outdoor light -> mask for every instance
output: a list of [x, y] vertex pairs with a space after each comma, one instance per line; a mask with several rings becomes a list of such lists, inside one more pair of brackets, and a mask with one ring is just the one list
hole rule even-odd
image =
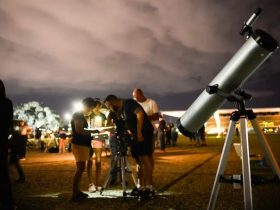
[[99, 116], [95, 116], [94, 119], [94, 127], [102, 127], [102, 117]]
[[71, 114], [67, 112], [67, 113], [64, 114], [64, 119], [68, 121], [72, 120], [71, 119]]
[[73, 107], [73, 112], [81, 111], [83, 109], [83, 105], [81, 101], [74, 101], [72, 105]]

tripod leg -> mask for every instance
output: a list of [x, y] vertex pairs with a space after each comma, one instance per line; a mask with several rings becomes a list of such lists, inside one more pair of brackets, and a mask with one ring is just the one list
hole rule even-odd
[[130, 173], [131, 173], [132, 178], [135, 186], [136, 188], [137, 184], [136, 177], [134, 175], [132, 171], [129, 163], [127, 159], [127, 157], [125, 157], [126, 167], [127, 172]]
[[260, 145], [261, 145], [262, 149], [263, 148], [265, 155], [266, 160], [269, 162], [271, 167], [274, 172], [278, 177], [280, 180], [280, 170], [277, 162], [273, 154], [271, 149], [265, 136], [261, 130], [255, 119], [251, 120], [251, 122], [253, 127]]
[[103, 190], [107, 188], [108, 184], [110, 181], [112, 177], [111, 170], [112, 168], [116, 168], [117, 166], [117, 162], [119, 158], [119, 157], [118, 153], [117, 155], [115, 155], [113, 162], [109, 171], [106, 178], [104, 183], [100, 191], [100, 194], [102, 194]]
[[252, 194], [251, 177], [250, 160], [249, 149], [249, 145], [247, 127], [247, 119], [245, 118], [241, 118], [240, 121], [241, 145], [242, 159], [242, 165], [243, 183], [244, 203], [244, 209], [246, 210], [253, 209], [253, 201]]
[[126, 186], [125, 171], [125, 166], [126, 168], [125, 163], [125, 157], [121, 157], [121, 170], [122, 184], [123, 192], [123, 196], [126, 196]]
[[229, 125], [228, 127], [228, 131], [223, 148], [217, 171], [211, 194], [207, 209], [209, 210], [213, 210], [215, 207], [216, 202], [218, 194], [220, 187], [220, 179], [223, 174], [225, 170], [227, 160], [228, 156], [230, 150], [235, 129], [235, 121], [231, 120]]

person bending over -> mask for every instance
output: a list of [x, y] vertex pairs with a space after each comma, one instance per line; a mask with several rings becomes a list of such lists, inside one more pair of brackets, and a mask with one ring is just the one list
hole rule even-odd
[[113, 95], [108, 95], [105, 100], [104, 103], [106, 107], [117, 114], [117, 118], [124, 120], [126, 130], [130, 133], [132, 137], [131, 152], [132, 156], [140, 167], [138, 171], [138, 176], [140, 180], [139, 198], [142, 199], [150, 198], [154, 192], [153, 188], [152, 165], [150, 161], [150, 158], [152, 154], [153, 146], [153, 131], [154, 129], [147, 115], [141, 106], [135, 100], [131, 99], [121, 99]]

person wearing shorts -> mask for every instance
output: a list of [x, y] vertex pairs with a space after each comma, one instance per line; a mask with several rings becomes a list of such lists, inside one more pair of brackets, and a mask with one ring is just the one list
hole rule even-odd
[[[100, 136], [101, 135], [95, 135], [93, 139], [91, 144], [94, 152], [95, 158], [95, 182], [95, 186], [92, 182], [89, 187], [89, 192], [98, 190], [100, 188], [101, 164], [101, 159], [104, 141]], [[106, 117], [101, 111], [101, 107], [102, 105], [100, 101], [95, 101], [93, 111], [91, 115], [90, 116], [90, 124], [92, 129], [99, 129], [103, 127], [105, 127]], [[91, 164], [91, 168], [92, 166], [92, 158], [87, 164]]]
[[83, 112], [78, 112], [74, 113], [71, 121], [72, 133], [72, 150], [76, 163], [76, 171], [74, 177], [73, 183], [72, 200], [76, 202], [81, 200], [84, 198], [88, 197], [88, 195], [80, 190], [80, 186], [82, 175], [85, 170], [86, 163], [90, 158], [91, 139], [92, 141], [91, 133], [94, 132], [85, 129], [89, 127], [87, 121], [85, 117], [90, 115], [94, 106], [95, 101], [91, 98], [87, 98], [83, 100], [84, 109]]
[[151, 197], [153, 193], [153, 184], [152, 171], [153, 167], [150, 161], [150, 158], [153, 152], [153, 131], [154, 129], [147, 115], [140, 104], [138, 104], [135, 100], [131, 99], [122, 99], [118, 98], [114, 95], [108, 95], [105, 100], [104, 103], [107, 108], [116, 113], [118, 119], [122, 119], [125, 123], [125, 128], [127, 131], [133, 138], [131, 146], [131, 150], [132, 156], [136, 161], [139, 166], [138, 175], [140, 182], [140, 189], [141, 193], [138, 195], [140, 199], [144, 198], [143, 199]]

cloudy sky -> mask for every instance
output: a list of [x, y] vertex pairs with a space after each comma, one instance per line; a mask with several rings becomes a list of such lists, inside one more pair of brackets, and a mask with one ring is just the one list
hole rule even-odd
[[[43, 102], [59, 112], [69, 108], [71, 101], [88, 96], [104, 98], [109, 92], [124, 97], [130, 97], [133, 87], [141, 87], [148, 96], [154, 98], [158, 101], [162, 109], [183, 109], [188, 107], [197, 96], [207, 85], [245, 41], [245, 37], [238, 35], [242, 25], [250, 16], [257, 7], [261, 7], [263, 12], [254, 27], [263, 29], [273, 36], [276, 40], [280, 41], [280, 0], [274, 0], [168, 0], [18, 0], [0, 0], [0, 77], [6, 84], [8, 95], [16, 103], [34, 100]], [[254, 95], [253, 106], [280, 106], [279, 82], [280, 78], [280, 55], [279, 50], [249, 79], [245, 87], [247, 91]]]

